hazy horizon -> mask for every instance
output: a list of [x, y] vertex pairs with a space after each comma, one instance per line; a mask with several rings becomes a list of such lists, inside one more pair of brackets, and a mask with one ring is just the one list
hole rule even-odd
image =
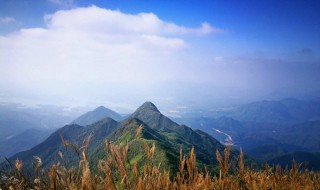
[[33, 1], [22, 0], [18, 1], [0, 1], [0, 102], [16, 102], [24, 104], [47, 104], [73, 106], [102, 105], [117, 110], [132, 110], [146, 101], [152, 101], [158, 106], [168, 109], [178, 107], [206, 108], [246, 103], [261, 100], [279, 100], [285, 98], [312, 99], [320, 97], [320, 3], [316, 1], [302, 1], [288, 2], [268, 1], [264, 2], [246, 1], [236, 2], [212, 1], [139, 1], [57, 0], [39, 0]]

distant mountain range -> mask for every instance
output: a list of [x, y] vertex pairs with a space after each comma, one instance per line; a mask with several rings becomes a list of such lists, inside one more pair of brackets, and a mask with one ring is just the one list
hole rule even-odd
[[290, 152], [276, 144], [267, 144], [254, 148], [247, 152], [246, 153], [253, 157], [255, 159], [259, 160], [264, 163], [267, 163], [271, 165], [280, 165], [284, 168], [288, 166], [289, 168], [291, 167], [293, 162], [296, 162], [299, 166], [300, 164], [300, 169], [304, 168], [308, 168], [310, 170], [320, 170], [320, 152], [314, 152], [298, 151]]
[[208, 111], [202, 116], [205, 117], [215, 118], [223, 116], [230, 117], [237, 120], [242, 121], [261, 123], [275, 123], [290, 124], [299, 123], [303, 122], [308, 121], [320, 120], [320, 100], [304, 101], [290, 98], [278, 101], [261, 101], [227, 108]]
[[114, 131], [118, 123], [114, 120], [110, 118], [106, 118], [91, 125], [85, 127], [74, 124], [64, 126], [52, 134], [45, 140], [41, 143], [34, 147], [29, 150], [18, 153], [11, 157], [12, 161], [18, 158], [24, 161], [29, 167], [34, 160], [32, 156], [39, 156], [42, 160], [44, 168], [60, 160], [58, 154], [60, 150], [64, 154], [64, 158], [70, 162], [71, 164], [77, 162], [78, 158], [76, 152], [70, 151], [66, 151], [63, 145], [62, 140], [60, 134], [67, 140], [71, 143], [76, 146], [80, 149], [81, 144], [85, 137], [89, 135], [90, 133], [94, 134], [90, 146], [94, 147], [103, 142], [103, 139], [109, 135], [110, 133]]
[[[279, 101], [262, 101], [228, 108], [212, 110], [204, 113], [201, 117], [186, 117], [174, 118], [178, 123], [185, 124], [193, 128], [203, 130], [221, 142], [227, 144], [231, 144], [235, 147], [240, 148], [253, 157], [263, 162], [281, 156], [288, 154], [292, 154], [299, 150], [299, 156], [304, 152], [316, 152], [320, 151], [320, 100], [310, 101], [305, 101], [293, 99], [286, 99]], [[309, 155], [304, 158], [311, 158]]]
[[30, 129], [26, 129], [21, 133], [8, 139], [4, 140], [0, 143], [0, 155], [4, 156], [9, 157], [18, 152], [24, 151], [31, 148], [36, 145], [40, 143], [48, 137], [52, 132], [52, 130], [48, 130]]
[[92, 124], [99, 120], [104, 119], [102, 118], [108, 117], [112, 118], [117, 121], [121, 121], [123, 119], [122, 116], [114, 111], [107, 108], [103, 106], [100, 106], [98, 107], [92, 111], [90, 111], [82, 115], [70, 123], [72, 124], [76, 124], [84, 126]]
[[[18, 158], [28, 165], [34, 161], [33, 155], [42, 158], [43, 166], [46, 167], [59, 160], [58, 154], [60, 150], [69, 164], [76, 163], [77, 159], [76, 153], [64, 149], [60, 136], [61, 134], [65, 140], [71, 143], [76, 147], [81, 147], [82, 140], [92, 132], [92, 139], [89, 148], [89, 158], [94, 169], [98, 160], [105, 156], [105, 140], [109, 140], [109, 142], [117, 144], [124, 144], [129, 143], [130, 148], [128, 154], [130, 162], [134, 162], [143, 163], [146, 159], [144, 152], [144, 143], [150, 144], [156, 143], [156, 151], [155, 160], [172, 171], [176, 172], [180, 146], [186, 154], [194, 146], [197, 157], [197, 160], [200, 165], [207, 165], [210, 169], [215, 169], [217, 162], [215, 156], [215, 150], [223, 151], [225, 146], [206, 133], [200, 130], [194, 130], [184, 125], [180, 125], [174, 122], [160, 112], [152, 102], [146, 102], [131, 115], [123, 121], [119, 122], [107, 117], [87, 126], [82, 126], [74, 124], [67, 125], [52, 134], [44, 141], [30, 150], [18, 153], [10, 158], [12, 161]], [[236, 150], [231, 150], [231, 157], [238, 156], [239, 152]], [[138, 137], [135, 137], [139, 126], [143, 126], [142, 130]]]
[[0, 141], [12, 138], [14, 136], [22, 132], [23, 130], [33, 128], [41, 128], [40, 117], [32, 114], [14, 110], [0, 110]]
[[[76, 108], [70, 109], [65, 107], [40, 105], [36, 107], [28, 107], [18, 104], [4, 104], [0, 106], [0, 162], [3, 157], [9, 157], [18, 152], [27, 150], [42, 142], [46, 138], [54, 131], [63, 126], [70, 123], [78, 124], [83, 126], [91, 124], [107, 116], [114, 118], [119, 121], [123, 118], [117, 113], [111, 110], [101, 106], [92, 111], [86, 113], [78, 117], [84, 108]], [[74, 120], [77, 116], [78, 118]]]
[[40, 143], [41, 142], [56, 129], [66, 124], [71, 122], [75, 117], [77, 115], [81, 112], [81, 109], [70, 110], [69, 108], [57, 106], [41, 105], [30, 107], [24, 105], [11, 103], [1, 103], [0, 106], [0, 162], [4, 156], [8, 157], [20, 151], [27, 150]]
[[310, 170], [320, 170], [320, 153], [318, 152], [305, 152], [297, 151], [299, 152], [295, 152], [276, 157], [267, 161], [268, 164], [273, 165], [280, 165], [284, 168], [287, 167], [291, 168], [293, 161], [299, 165], [300, 165], [300, 168], [307, 168]]
[[[162, 160], [163, 164], [172, 169], [176, 169], [176, 160], [180, 145], [186, 153], [194, 146], [199, 164], [216, 165], [215, 154], [215, 149], [222, 150], [226, 144], [230, 144], [237, 149], [243, 148], [244, 152], [261, 162], [267, 162], [273, 164], [280, 164], [289, 163], [295, 155], [299, 155], [299, 161], [306, 159], [310, 169], [318, 168], [319, 162], [315, 161], [320, 151], [320, 100], [306, 101], [292, 99], [287, 99], [279, 101], [262, 101], [228, 108], [206, 111], [200, 116], [187, 115], [177, 118], [170, 119], [162, 114], [152, 102], [146, 102], [133, 113], [126, 118], [107, 108], [101, 106], [80, 116], [68, 125], [61, 128], [52, 134], [43, 142], [31, 149], [14, 155], [11, 159], [21, 158], [28, 163], [33, 162], [33, 156], [38, 155], [43, 159], [44, 165], [49, 165], [59, 160], [57, 155], [60, 150], [71, 163], [77, 163], [76, 153], [64, 149], [61, 141], [60, 134], [74, 146], [81, 147], [83, 139], [91, 133], [93, 134], [89, 150], [89, 154], [93, 167], [98, 159], [102, 159], [105, 155], [104, 140], [108, 140], [114, 143], [130, 144], [131, 149], [128, 153], [132, 162], [141, 162], [145, 159], [144, 155], [136, 152], [143, 151], [143, 142], [151, 143], [156, 142], [158, 152], [157, 159]], [[31, 143], [23, 140], [19, 143], [20, 136], [10, 137], [8, 142], [3, 142], [0, 149], [6, 150], [5, 154], [11, 155], [15, 152], [4, 149], [11, 144], [26, 145], [30, 148], [41, 141], [46, 134], [41, 131], [28, 131], [28, 136], [35, 140]], [[138, 139], [134, 138], [136, 131], [142, 125], [143, 129]], [[26, 148], [22, 149], [18, 146], [11, 146], [13, 150], [27, 150]], [[232, 150], [232, 156], [238, 155], [238, 151]]]

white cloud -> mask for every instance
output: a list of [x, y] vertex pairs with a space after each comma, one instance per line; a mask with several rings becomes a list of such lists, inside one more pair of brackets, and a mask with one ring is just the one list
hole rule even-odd
[[0, 17], [0, 24], [7, 24], [11, 23], [16, 22], [16, 19], [12, 17]]
[[163, 21], [156, 16], [155, 14], [151, 13], [142, 13], [134, 15], [130, 14], [125, 14], [119, 11], [113, 10], [109, 10], [93, 6], [86, 8], [79, 8], [71, 10], [65, 11], [59, 11], [52, 15], [46, 15], [45, 20], [49, 28], [69, 28], [81, 30], [85, 30], [98, 31], [106, 33], [132, 33], [155, 34], [159, 35], [168, 34], [178, 35], [179, 34], [196, 34], [203, 35], [213, 33], [220, 33], [224, 30], [212, 27], [209, 23], [202, 23], [200, 27], [196, 28], [189, 28], [184, 26], [180, 26], [173, 23]]
[[[18, 95], [22, 91], [30, 94], [38, 93], [40, 98], [47, 94], [60, 96], [71, 95], [101, 99], [115, 99], [119, 98], [119, 92], [123, 98], [130, 92], [134, 97], [148, 92], [148, 88], [160, 82], [174, 80], [182, 76], [181, 72], [185, 67], [181, 60], [181, 56], [188, 47], [184, 35], [203, 35], [218, 32], [213, 27], [206, 23], [202, 24], [199, 28], [191, 28], [164, 21], [152, 13], [126, 14], [116, 10], [109, 10], [93, 6], [90, 7], [59, 11], [53, 14], [45, 16], [46, 27], [23, 29], [5, 36], [0, 36], [0, 87]], [[58, 3], [61, 1], [52, 1]]]

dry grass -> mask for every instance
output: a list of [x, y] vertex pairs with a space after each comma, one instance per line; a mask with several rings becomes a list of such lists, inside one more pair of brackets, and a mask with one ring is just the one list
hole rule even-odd
[[[196, 157], [193, 147], [188, 156], [184, 155], [180, 148], [180, 162], [176, 176], [170, 179], [170, 173], [165, 168], [161, 168], [161, 164], [155, 165], [153, 159], [156, 149], [156, 145], [154, 142], [151, 147], [145, 142], [144, 147], [147, 160], [143, 166], [138, 166], [135, 162], [132, 166], [128, 159], [127, 154], [129, 147], [128, 143], [125, 145], [116, 145], [106, 141], [106, 159], [98, 161], [98, 173], [91, 172], [87, 155], [87, 151], [91, 137], [91, 133], [83, 142], [83, 147], [77, 150], [81, 159], [77, 168], [66, 168], [66, 165], [58, 163], [54, 164], [47, 170], [41, 168], [42, 163], [41, 158], [35, 156], [34, 175], [30, 175], [24, 170], [22, 161], [16, 160], [10, 171], [1, 171], [0, 189], [32, 189], [41, 190], [50, 189], [54, 190], [59, 189], [105, 190], [106, 189], [115, 190], [119, 189], [140, 190], [159, 189], [170, 190], [197, 190], [222, 189], [220, 190], [243, 189], [257, 189], [261, 190], [280, 189], [296, 190], [301, 189], [311, 190], [320, 189], [320, 177], [319, 173], [315, 173], [307, 170], [301, 171], [297, 163], [290, 169], [283, 169], [279, 166], [273, 167], [266, 166], [264, 170], [255, 171], [249, 168], [246, 168], [243, 162], [243, 154], [241, 150], [237, 163], [230, 163], [230, 146], [226, 147], [222, 155], [218, 150], [216, 154], [220, 169], [220, 174], [217, 176], [213, 176], [206, 170], [202, 173], [196, 166]], [[64, 146], [73, 149], [77, 148], [69, 143], [61, 136]], [[65, 163], [62, 153], [60, 151], [59, 156], [63, 163]], [[136, 139], [142, 129], [142, 125], [137, 132]]]

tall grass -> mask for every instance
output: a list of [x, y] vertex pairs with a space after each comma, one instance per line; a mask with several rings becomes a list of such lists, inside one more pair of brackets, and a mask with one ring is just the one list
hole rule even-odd
[[[190, 151], [189, 155], [184, 155], [181, 148], [180, 152], [178, 172], [172, 176], [169, 171], [159, 165], [155, 165], [154, 156], [156, 149], [156, 145], [154, 142], [151, 146], [146, 143], [144, 145], [146, 160], [143, 166], [140, 166], [135, 163], [131, 164], [128, 158], [127, 153], [129, 148], [129, 142], [121, 146], [105, 141], [106, 154], [106, 158], [98, 161], [98, 172], [91, 171], [87, 154], [89, 143], [92, 136], [91, 134], [84, 140], [82, 148], [76, 150], [79, 154], [80, 159], [78, 167], [67, 167], [63, 154], [59, 152], [60, 162], [54, 164], [48, 169], [43, 169], [41, 158], [35, 156], [35, 162], [33, 165], [33, 174], [31, 175], [23, 164], [22, 160], [16, 160], [13, 164], [8, 161], [11, 166], [11, 170], [1, 170], [0, 189], [15, 189], [13, 190], [28, 189], [43, 190], [48, 189], [52, 190], [61, 189], [76, 190], [74, 189], [91, 190], [116, 190], [120, 189], [137, 190], [161, 189], [168, 190], [202, 190], [217, 189], [221, 190], [236, 189], [257, 189], [261, 190], [278, 189], [302, 189], [311, 190], [320, 189], [320, 175], [311, 171], [299, 169], [299, 165], [294, 163], [291, 169], [287, 168], [283, 169], [279, 166], [271, 167], [266, 165], [265, 169], [256, 171], [244, 166], [243, 153], [241, 150], [236, 162], [232, 162], [230, 158], [230, 146], [226, 147], [223, 153], [216, 151], [216, 155], [220, 169], [219, 175], [213, 176], [206, 170], [199, 170], [196, 165], [196, 156], [193, 147]], [[77, 149], [73, 145], [69, 143], [61, 136], [65, 148]], [[135, 138], [137, 138], [143, 127], [139, 127]]]

